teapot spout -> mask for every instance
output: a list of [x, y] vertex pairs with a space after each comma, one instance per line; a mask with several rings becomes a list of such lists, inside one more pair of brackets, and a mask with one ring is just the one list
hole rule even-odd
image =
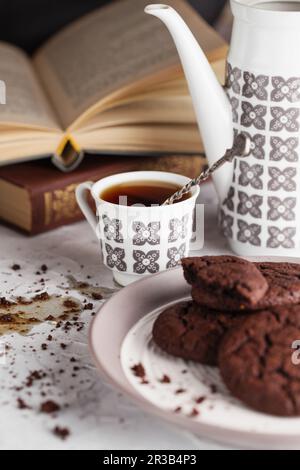
[[[173, 38], [182, 64], [192, 98], [196, 116], [203, 141], [206, 154], [210, 166], [218, 160], [233, 143], [232, 113], [230, 103], [222, 87], [219, 83], [206, 57], [189, 28], [177, 12], [171, 6], [160, 4], [153, 4], [146, 7], [145, 12], [157, 17], [165, 24]], [[214, 176], [214, 182], [221, 201], [225, 198], [232, 178], [232, 165], [225, 165]]]

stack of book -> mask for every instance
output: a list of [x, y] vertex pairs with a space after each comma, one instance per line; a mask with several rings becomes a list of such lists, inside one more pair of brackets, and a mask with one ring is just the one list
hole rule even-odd
[[[203, 147], [197, 126], [191, 101], [175, 47], [164, 25], [154, 18], [144, 14], [143, 10], [148, 0], [121, 0], [93, 12], [64, 29], [52, 38], [31, 58], [15, 47], [4, 43], [0, 44], [0, 77], [7, 85], [7, 104], [0, 106], [0, 218], [33, 234], [81, 219], [75, 203], [74, 190], [77, 184], [85, 180], [95, 180], [117, 172], [147, 169], [173, 171], [194, 177], [204, 166]], [[203, 48], [219, 79], [223, 82], [227, 45], [212, 28], [207, 25], [185, 0], [168, 0], [187, 21]], [[55, 156], [51, 159], [61, 168], [74, 168], [85, 151], [89, 153], [76, 170], [63, 174], [47, 159], [40, 161], [41, 156]]]

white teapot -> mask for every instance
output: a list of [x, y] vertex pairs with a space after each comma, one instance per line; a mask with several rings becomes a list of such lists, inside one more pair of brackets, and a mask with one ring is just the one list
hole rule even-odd
[[210, 166], [232, 146], [234, 134], [245, 132], [251, 139], [251, 154], [246, 159], [236, 158], [233, 165], [224, 165], [213, 177], [220, 201], [220, 225], [233, 251], [241, 255], [288, 256], [295, 257], [300, 255], [300, 24], [300, 1], [231, 0], [234, 22], [231, 45], [228, 58], [225, 91], [219, 84], [203, 52], [186, 24], [173, 8], [166, 5], [149, 5], [144, 11], [161, 19], [170, 31], [175, 43], [185, 72]]

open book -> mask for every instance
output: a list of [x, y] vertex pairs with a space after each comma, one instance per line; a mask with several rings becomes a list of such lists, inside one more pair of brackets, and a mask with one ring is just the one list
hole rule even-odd
[[[202, 149], [191, 101], [175, 47], [169, 34], [161, 22], [145, 14], [143, 10], [148, 0], [119, 0], [88, 15], [67, 27], [50, 39], [31, 59], [19, 49], [6, 43], [0, 43], [0, 79], [6, 83], [6, 105], [0, 104], [0, 164], [52, 155], [62, 167], [74, 167], [74, 149], [79, 155], [82, 150], [106, 154], [199, 153]], [[225, 57], [227, 50], [226, 44], [200, 17], [185, 0], [168, 0], [178, 10], [189, 24], [202, 46], [219, 77], [223, 79]]]

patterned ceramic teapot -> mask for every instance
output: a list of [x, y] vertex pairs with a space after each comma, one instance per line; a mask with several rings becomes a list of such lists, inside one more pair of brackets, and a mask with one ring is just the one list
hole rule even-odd
[[228, 239], [233, 251], [242, 255], [300, 256], [300, 57], [299, 53], [300, 35], [300, 1], [231, 0], [234, 22], [232, 40], [228, 59], [225, 92], [219, 84], [204, 54], [187, 26], [174, 9], [166, 5], [148, 5], [146, 12], [160, 18], [170, 30], [178, 50], [190, 89], [208, 160], [211, 166], [232, 144], [235, 133], [243, 131], [250, 136], [252, 148], [251, 155], [245, 159], [236, 159], [233, 166], [227, 164], [215, 174], [214, 180], [220, 199], [220, 221], [223, 232]]

